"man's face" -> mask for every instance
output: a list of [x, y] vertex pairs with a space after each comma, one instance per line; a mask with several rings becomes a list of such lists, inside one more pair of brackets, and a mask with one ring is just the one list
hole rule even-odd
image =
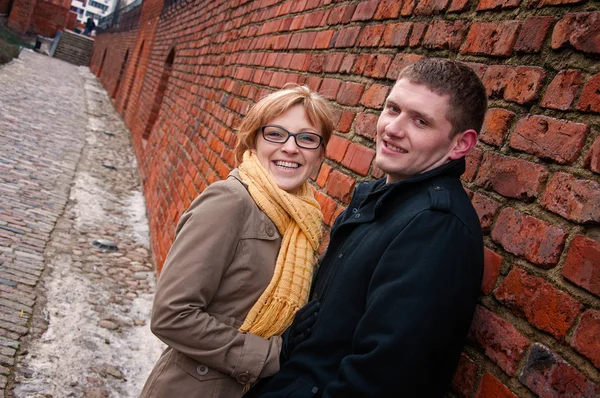
[[423, 85], [411, 83], [408, 79], [401, 79], [393, 87], [386, 101], [385, 106], [378, 120], [377, 127], [376, 159], [375, 164], [388, 175], [387, 182], [399, 181], [435, 168], [449, 161], [454, 158], [453, 153], [458, 135], [451, 140], [452, 125], [446, 118], [449, 105], [449, 97], [436, 94]]

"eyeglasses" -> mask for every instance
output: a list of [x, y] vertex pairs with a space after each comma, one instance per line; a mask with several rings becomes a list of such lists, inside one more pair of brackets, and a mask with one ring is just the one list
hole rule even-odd
[[317, 149], [321, 144], [323, 139], [319, 134], [307, 132], [302, 132], [294, 134], [279, 126], [267, 125], [260, 128], [263, 137], [266, 141], [279, 144], [283, 144], [287, 142], [290, 137], [293, 137], [297, 146], [306, 149]]

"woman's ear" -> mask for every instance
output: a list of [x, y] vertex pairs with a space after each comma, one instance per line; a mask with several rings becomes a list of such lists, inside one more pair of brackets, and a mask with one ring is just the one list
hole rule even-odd
[[470, 129], [465, 131], [458, 134], [453, 138], [454, 144], [453, 148], [449, 155], [450, 160], [456, 160], [465, 157], [475, 146], [478, 140], [478, 136], [475, 130]]

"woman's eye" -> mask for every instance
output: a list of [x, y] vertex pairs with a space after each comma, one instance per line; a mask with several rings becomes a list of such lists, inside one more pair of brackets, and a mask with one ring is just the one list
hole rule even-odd
[[305, 135], [301, 135], [298, 137], [302, 142], [313, 143], [317, 141], [317, 138], [311, 135], [307, 135], [309, 134]]
[[269, 131], [271, 132], [266, 132], [267, 137], [272, 138], [280, 138], [284, 136], [283, 133], [276, 131]]

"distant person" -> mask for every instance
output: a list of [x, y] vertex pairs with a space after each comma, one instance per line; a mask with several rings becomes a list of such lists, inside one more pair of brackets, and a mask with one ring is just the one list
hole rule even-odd
[[151, 331], [168, 346], [159, 359], [145, 384], [141, 396], [145, 398], [208, 397], [239, 398], [247, 388], [259, 378], [273, 375], [278, 371], [283, 332], [292, 323], [296, 311], [307, 303], [316, 255], [322, 236], [322, 213], [307, 179], [320, 168], [334, 126], [327, 102], [303, 85], [272, 92], [252, 107], [239, 127], [236, 159], [242, 163], [231, 172], [226, 180], [215, 182], [204, 190], [179, 220], [174, 241], [158, 279], [151, 320]]
[[460, 176], [465, 170], [465, 156], [475, 147], [487, 108], [486, 90], [477, 75], [465, 65], [452, 60], [425, 58], [403, 69], [386, 100], [376, 127], [376, 164], [387, 176], [379, 180], [358, 183], [348, 207], [337, 219], [332, 227], [329, 246], [318, 270], [311, 294], [312, 301], [301, 312], [304, 319], [296, 319], [284, 335], [284, 341], [294, 336], [306, 336], [299, 343], [286, 345], [288, 358], [282, 357], [280, 371], [252, 387], [243, 398], [361, 398], [444, 397], [459, 359], [478, 299], [483, 270], [483, 240], [479, 219], [460, 181]]
[[83, 34], [87, 36], [91, 36], [93, 30], [95, 30], [96, 25], [94, 21], [91, 17], [88, 17], [87, 21], [86, 22]]

